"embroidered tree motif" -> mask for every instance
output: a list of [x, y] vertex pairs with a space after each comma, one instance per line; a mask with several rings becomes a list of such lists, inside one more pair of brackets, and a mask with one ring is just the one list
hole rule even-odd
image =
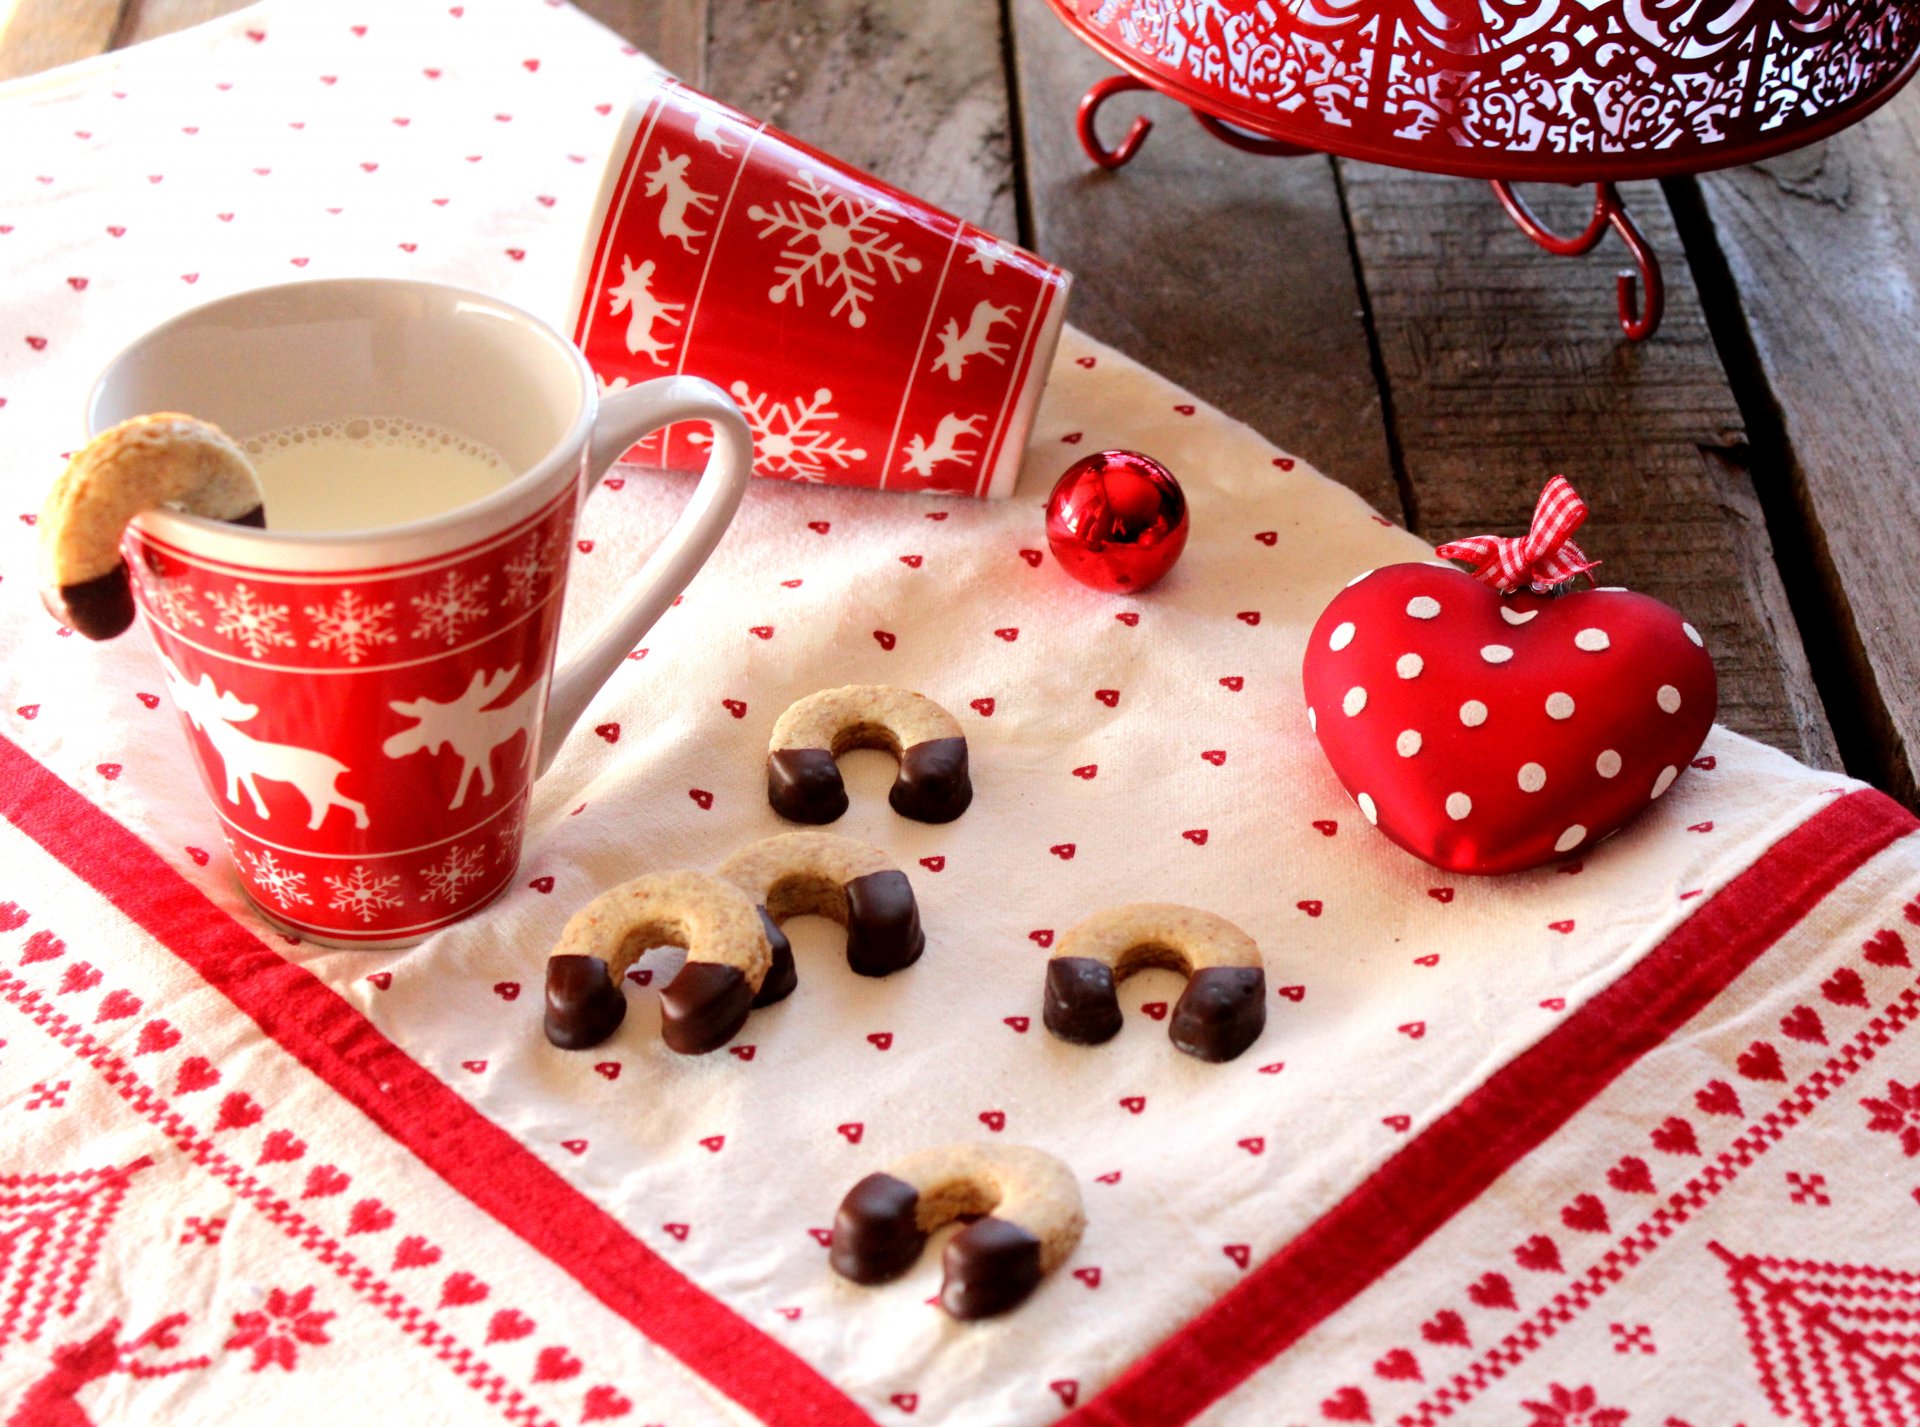
[[802, 168], [788, 186], [802, 194], [798, 200], [749, 207], [748, 217], [761, 224], [761, 240], [780, 234], [783, 248], [776, 270], [781, 280], [769, 290], [769, 299], [779, 304], [791, 297], [796, 306], [803, 306], [809, 284], [837, 294], [830, 315], [846, 314], [850, 327], [862, 328], [869, 318], [864, 306], [873, 299], [877, 278], [884, 272], [896, 285], [907, 274], [921, 271], [921, 260], [906, 253], [888, 227], [896, 216], [884, 200], [837, 193], [809, 169]]
[[[865, 449], [850, 445], [844, 438], [834, 435], [830, 424], [839, 417], [830, 407], [834, 394], [827, 388], [818, 388], [811, 399], [797, 398], [790, 403], [774, 401], [769, 394], [756, 394], [742, 381], [735, 381], [730, 388], [748, 422], [754, 439], [756, 475], [806, 482], [822, 481], [828, 463], [843, 470], [868, 455]], [[711, 434], [701, 431], [687, 436], [690, 443], [704, 447], [710, 445]]]
[[288, 606], [264, 603], [249, 586], [241, 582], [228, 596], [216, 591], [207, 591], [207, 599], [221, 612], [213, 632], [231, 638], [245, 648], [251, 657], [259, 660], [269, 648], [294, 646], [296, 641], [286, 627], [290, 611]]
[[234, 1313], [234, 1332], [223, 1345], [227, 1350], [250, 1349], [252, 1354], [251, 1371], [257, 1373], [274, 1364], [291, 1373], [297, 1364], [300, 1345], [325, 1345], [331, 1341], [324, 1327], [336, 1312], [312, 1309], [315, 1288], [310, 1285], [293, 1293], [275, 1287], [269, 1294], [264, 1309]]
[[1548, 1401], [1527, 1401], [1521, 1404], [1535, 1415], [1527, 1427], [1622, 1427], [1629, 1415], [1625, 1409], [1601, 1406], [1593, 1386], [1585, 1385], [1571, 1389], [1556, 1383], [1550, 1385]]
[[456, 571], [448, 570], [438, 585], [426, 594], [409, 597], [418, 617], [411, 637], [453, 645], [461, 637], [466, 625], [484, 616], [489, 611], [483, 595], [490, 576], [484, 574], [472, 579], [464, 578]]
[[426, 896], [431, 900], [445, 899], [450, 902], [457, 902], [466, 886], [482, 877], [482, 860], [480, 848], [463, 848], [456, 845], [450, 847], [445, 857], [438, 863], [423, 870], [421, 875], [427, 884]]
[[1882, 1098], [1863, 1097], [1861, 1104], [1871, 1115], [1868, 1130], [1896, 1135], [1905, 1155], [1909, 1157], [1920, 1155], [1920, 1083], [1906, 1087], [1890, 1079], [1886, 1096]]
[[258, 853], [248, 850], [243, 854], [248, 864], [248, 875], [258, 888], [284, 908], [310, 904], [312, 899], [305, 889], [307, 874], [288, 868], [277, 862], [271, 850]]
[[1776, 1413], [1808, 1427], [1883, 1427], [1890, 1423], [1920, 1420], [1920, 1274], [1877, 1267], [1736, 1254], [1715, 1241], [1707, 1245], [1726, 1267], [1744, 1322], [1759, 1379]]
[[50, 1317], [70, 1317], [76, 1311], [102, 1241], [120, 1209], [132, 1176], [153, 1163], [144, 1155], [127, 1165], [64, 1173], [0, 1175], [0, 1350], [15, 1341], [29, 1343], [38, 1340]]
[[386, 625], [394, 607], [392, 603], [369, 604], [355, 590], [343, 590], [333, 606], [305, 606], [305, 615], [316, 624], [316, 632], [309, 641], [309, 647], [337, 652], [351, 664], [357, 664], [374, 646], [397, 643], [397, 635]]
[[356, 864], [350, 873], [340, 878], [328, 877], [324, 879], [330, 891], [329, 908], [336, 911], [346, 911], [364, 923], [371, 923], [379, 912], [400, 907], [404, 901], [395, 891], [401, 881], [397, 875], [376, 876], [364, 864]]

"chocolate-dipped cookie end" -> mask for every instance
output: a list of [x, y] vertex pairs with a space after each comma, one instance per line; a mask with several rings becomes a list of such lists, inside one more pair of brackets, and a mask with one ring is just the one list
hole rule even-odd
[[916, 900], [910, 882], [902, 871], [890, 869], [855, 878], [845, 884], [848, 906], [846, 955], [850, 968], [858, 974], [873, 977], [885, 976], [915, 963], [924, 950], [925, 941]]
[[768, 755], [768, 798], [774, 812], [791, 821], [814, 825], [830, 824], [844, 814], [848, 806], [848, 797], [839, 770], [829, 750], [815, 748], [776, 749]]
[[727, 1044], [743, 1026], [752, 1007], [754, 992], [739, 968], [721, 963], [689, 960], [661, 993], [662, 1039], [676, 1053], [691, 1055], [706, 1054]]
[[548, 1041], [558, 1048], [569, 1050], [586, 1049], [607, 1040], [621, 1024], [627, 1009], [624, 995], [611, 977], [604, 959], [576, 954], [559, 954], [549, 957], [546, 970], [544, 1028]]
[[1079, 1045], [1101, 1045], [1119, 1032], [1123, 1021], [1111, 968], [1096, 958], [1067, 956], [1051, 958], [1047, 967], [1043, 1003], [1043, 1023], [1056, 1037]]
[[989, 1216], [967, 1227], [950, 1240], [943, 1254], [944, 1279], [940, 1293], [940, 1305], [955, 1319], [971, 1321], [1003, 1314], [1022, 1304], [1032, 1293], [1041, 1280], [1041, 1242], [1034, 1234], [1009, 1221]]
[[878, 1171], [857, 1182], [841, 1202], [834, 1225], [829, 1262], [835, 1273], [860, 1284], [877, 1284], [895, 1279], [912, 1267], [924, 1247], [927, 1236], [917, 1226], [918, 1193], [910, 1184]]
[[1262, 968], [1230, 966], [1202, 969], [1193, 974], [1169, 1021], [1169, 1039], [1183, 1052], [1209, 1062], [1224, 1062], [1236, 1058], [1260, 1036], [1266, 1021], [1265, 980]]
[[964, 737], [944, 737], [910, 745], [902, 750], [898, 774], [889, 794], [890, 805], [902, 815], [925, 823], [941, 824], [955, 820], [967, 810], [972, 798], [967, 742]]

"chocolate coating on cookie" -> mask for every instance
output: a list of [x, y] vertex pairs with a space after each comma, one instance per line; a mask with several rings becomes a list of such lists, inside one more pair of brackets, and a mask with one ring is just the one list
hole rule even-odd
[[1179, 1050], [1207, 1062], [1225, 1062], [1236, 1058], [1262, 1034], [1266, 1021], [1265, 980], [1262, 967], [1221, 966], [1196, 970], [1173, 1012], [1168, 1033], [1172, 1042]]
[[890, 805], [902, 815], [928, 824], [943, 824], [955, 820], [967, 810], [973, 795], [968, 763], [968, 749], [965, 737], [950, 737], [907, 746], [900, 756], [899, 772], [889, 794]]
[[120, 546], [127, 523], [144, 511], [168, 506], [214, 520], [264, 527], [261, 490], [250, 464], [238, 446], [212, 424], [175, 413], [159, 413], [126, 420], [95, 437], [76, 453], [51, 490], [37, 521], [43, 605], [59, 620], [91, 639], [113, 638], [133, 623], [134, 605]]
[[1098, 1045], [1112, 1038], [1122, 1028], [1123, 1020], [1112, 969], [1103, 961], [1086, 957], [1052, 957], [1047, 966], [1043, 1003], [1043, 1023], [1056, 1037], [1080, 1045]]
[[773, 811], [791, 821], [815, 825], [832, 823], [846, 812], [849, 802], [842, 777], [832, 754], [826, 748], [776, 749], [768, 756], [768, 798]]
[[886, 750], [900, 762], [888, 799], [903, 816], [930, 823], [946, 823], [960, 816], [972, 802], [967, 743], [958, 724], [944, 708], [918, 693], [882, 685], [853, 685], [821, 691], [795, 702], [778, 719], [769, 742], [768, 787], [770, 804], [783, 818], [813, 824], [831, 823], [845, 812], [848, 798], [835, 759], [854, 748]]
[[752, 1007], [756, 1009], [775, 1004], [789, 996], [797, 988], [797, 971], [790, 941], [762, 905], [758, 908], [771, 951], [771, 962], [768, 972], [752, 1002]]
[[859, 1181], [842, 1200], [833, 1228], [829, 1263], [838, 1274], [855, 1282], [868, 1285], [889, 1282], [907, 1272], [919, 1256], [929, 1236], [917, 1226], [918, 1192], [913, 1186], [885, 1173], [876, 1172]]
[[661, 993], [662, 1039], [672, 1051], [690, 1055], [706, 1054], [725, 1045], [744, 1026], [756, 993], [744, 974], [736, 967], [719, 963], [689, 960]]
[[855, 878], [844, 884], [848, 906], [846, 954], [850, 968], [862, 976], [883, 977], [913, 964], [924, 952], [925, 942], [917, 902], [906, 875], [898, 870], [885, 870]]
[[604, 1042], [621, 1024], [628, 1007], [618, 984], [612, 979], [605, 961], [593, 956], [568, 954], [549, 957], [546, 974], [544, 1028], [548, 1041], [564, 1050], [584, 1049]]
[[1047, 967], [1043, 996], [1043, 1022], [1057, 1038], [1083, 1045], [1101, 1044], [1119, 1031], [1123, 1018], [1116, 995], [1117, 984], [1148, 966], [1169, 969], [1186, 976], [1188, 984], [1173, 1013], [1167, 1034], [1178, 1050], [1200, 1059], [1219, 1063], [1237, 1057], [1261, 1035], [1266, 1019], [1264, 970], [1257, 945], [1239, 929], [1215, 914], [1171, 904], [1140, 903], [1111, 908], [1088, 917], [1068, 932]]
[[944, 1278], [939, 1297], [940, 1304], [951, 1316], [967, 1322], [1008, 1312], [1025, 1301], [1041, 1281], [1041, 1244], [1038, 1237], [1016, 1224], [990, 1215], [972, 1224], [949, 1241], [943, 1253]]

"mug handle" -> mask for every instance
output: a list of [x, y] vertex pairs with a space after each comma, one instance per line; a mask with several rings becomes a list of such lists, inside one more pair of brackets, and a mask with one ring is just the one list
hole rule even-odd
[[544, 775], [566, 737], [592, 699], [707, 559], [737, 510], [752, 471], [753, 439], [738, 406], [712, 382], [690, 376], [657, 378], [603, 399], [589, 439], [588, 490], [595, 486], [624, 451], [651, 432], [674, 422], [695, 421], [710, 426], [714, 442], [697, 488], [665, 540], [623, 588], [613, 609], [588, 632], [581, 646], [554, 673], [535, 776]]

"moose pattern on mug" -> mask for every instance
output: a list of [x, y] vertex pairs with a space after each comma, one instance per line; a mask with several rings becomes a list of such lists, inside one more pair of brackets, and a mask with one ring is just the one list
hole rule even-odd
[[280, 923], [337, 939], [377, 941], [420, 934], [458, 919], [503, 889], [517, 865], [556, 643], [576, 494], [571, 490], [531, 517], [470, 549], [393, 568], [295, 576], [209, 562], [138, 530], [128, 532], [129, 564], [166, 676], [237, 869], [251, 896]]

